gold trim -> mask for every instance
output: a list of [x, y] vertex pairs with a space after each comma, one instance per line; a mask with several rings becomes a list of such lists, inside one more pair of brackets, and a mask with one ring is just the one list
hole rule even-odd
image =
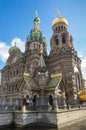
[[62, 77], [62, 74], [60, 73], [56, 74], [51, 74], [51, 78], [60, 77]]
[[28, 73], [24, 73], [23, 75], [25, 76], [32, 77], [32, 74]]
[[55, 90], [57, 88], [48, 88], [45, 90]]

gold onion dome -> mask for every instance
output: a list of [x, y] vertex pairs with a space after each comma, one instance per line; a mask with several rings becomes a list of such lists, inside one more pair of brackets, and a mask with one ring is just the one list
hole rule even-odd
[[68, 25], [68, 22], [65, 18], [61, 17], [59, 10], [58, 13], [58, 17], [53, 20], [52, 25], [53, 26], [59, 23], [63, 23], [67, 25]]
[[78, 96], [80, 97], [78, 98], [82, 101], [86, 101], [86, 91], [83, 91], [79, 92]]

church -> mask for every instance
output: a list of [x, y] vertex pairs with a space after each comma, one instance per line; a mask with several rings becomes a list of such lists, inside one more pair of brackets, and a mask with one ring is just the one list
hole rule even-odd
[[71, 34], [69, 33], [68, 28], [68, 22], [63, 16], [62, 18], [59, 11], [58, 13], [58, 17], [55, 18], [52, 22], [52, 35], [50, 39], [50, 45], [51, 49], [49, 55], [47, 52], [47, 46], [46, 39], [42, 31], [39, 26], [40, 22], [40, 19], [37, 12], [33, 20], [34, 25], [33, 29], [31, 29], [26, 39], [25, 46], [25, 50], [24, 54], [17, 46], [15, 41], [15, 45], [10, 48], [9, 49], [9, 56], [4, 67], [1, 71], [1, 95], [0, 102], [2, 106], [6, 105], [10, 108], [12, 107], [16, 109], [22, 109], [23, 106], [26, 106], [27, 109], [41, 109], [46, 110], [50, 105], [51, 109], [52, 109], [63, 107], [70, 105], [75, 105], [79, 104], [79, 97], [78, 93], [83, 90], [84, 90], [84, 81], [81, 70], [81, 61], [77, 54], [77, 52], [74, 48], [73, 43], [73, 38]]

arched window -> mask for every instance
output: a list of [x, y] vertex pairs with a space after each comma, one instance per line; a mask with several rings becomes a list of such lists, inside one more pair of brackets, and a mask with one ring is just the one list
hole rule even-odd
[[61, 30], [63, 31], [63, 26], [61, 26]]
[[17, 69], [16, 73], [18, 76], [19, 71]]
[[64, 32], [65, 30], [65, 25], [64, 27]]
[[60, 31], [60, 26], [58, 26], [58, 30]]
[[49, 97], [49, 103], [52, 107], [53, 103], [53, 98], [51, 94]]
[[34, 49], [35, 47], [35, 42], [34, 44]]
[[57, 28], [56, 26], [56, 30], [57, 32]]
[[66, 43], [66, 38], [64, 34], [62, 37], [62, 43]]
[[60, 44], [59, 43], [59, 41], [57, 37], [55, 40], [56, 45]]
[[37, 99], [36, 95], [34, 95], [33, 100], [33, 106], [36, 106]]

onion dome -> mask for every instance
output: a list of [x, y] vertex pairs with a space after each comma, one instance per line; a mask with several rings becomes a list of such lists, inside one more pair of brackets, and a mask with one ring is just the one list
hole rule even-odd
[[68, 25], [68, 22], [65, 18], [61, 17], [59, 10], [58, 13], [58, 17], [53, 20], [52, 25], [53, 26], [59, 23], [63, 23], [67, 25]]
[[86, 101], [86, 91], [82, 90], [84, 91], [80, 91], [78, 94], [79, 99], [82, 101]]
[[31, 31], [29, 37], [28, 36], [29, 40], [33, 41], [31, 40], [37, 40], [42, 41], [43, 36], [42, 31]]
[[36, 10], [36, 15], [33, 21], [34, 22], [38, 22], [39, 23], [40, 22], [40, 18], [38, 16], [38, 12]]
[[34, 29], [31, 30], [30, 33], [27, 38], [28, 41], [34, 41], [35, 40], [42, 41], [43, 37], [43, 35], [42, 30], [39, 29], [39, 25], [40, 19], [38, 16], [38, 14], [36, 10], [36, 15], [33, 21], [34, 23]]
[[20, 49], [18, 47], [17, 48], [15, 44], [14, 47], [13, 45], [10, 49], [9, 47], [9, 52], [10, 56], [13, 52], [17, 51], [15, 52], [20, 52]]

